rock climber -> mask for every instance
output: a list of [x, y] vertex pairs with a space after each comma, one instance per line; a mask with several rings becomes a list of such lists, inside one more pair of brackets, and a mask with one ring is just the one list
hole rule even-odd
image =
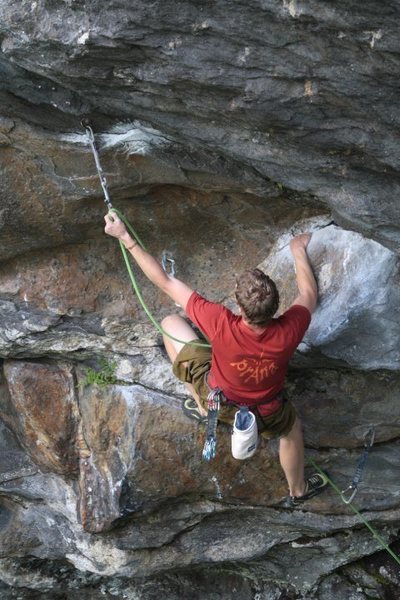
[[[165, 317], [161, 324], [163, 330], [181, 341], [175, 341], [164, 335], [165, 348], [172, 363], [174, 374], [185, 383], [194, 400], [185, 403], [186, 412], [201, 420], [206, 419], [207, 398], [211, 388], [219, 387], [230, 403], [249, 406], [256, 415], [259, 429], [266, 438], [279, 437], [279, 459], [288, 483], [290, 505], [296, 506], [318, 494], [327, 486], [328, 481], [321, 473], [314, 473], [305, 479], [304, 468], [304, 449], [301, 423], [291, 402], [284, 397], [282, 391], [289, 361], [306, 332], [317, 303], [317, 286], [307, 253], [307, 247], [311, 238], [310, 234], [297, 235], [289, 242], [294, 261], [299, 294], [288, 310], [277, 318], [273, 318], [279, 306], [279, 294], [274, 282], [259, 269], [248, 270], [237, 277], [235, 293], [240, 315], [235, 314], [222, 305], [208, 301], [180, 280], [167, 274], [159, 263], [132, 238], [121, 219], [112, 211], [105, 216], [105, 232], [121, 241], [148, 279], [168, 295], [176, 304], [180, 305], [188, 317], [210, 340], [212, 348], [187, 344], [199, 339], [187, 321], [177, 314]], [[218, 419], [232, 423], [236, 407], [222, 403]]]

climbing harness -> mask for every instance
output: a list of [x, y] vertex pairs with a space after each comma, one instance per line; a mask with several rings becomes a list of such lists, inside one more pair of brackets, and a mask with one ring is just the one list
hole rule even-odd
[[216, 453], [217, 437], [216, 432], [218, 415], [221, 404], [239, 409], [235, 414], [231, 440], [231, 444], [232, 456], [240, 461], [253, 456], [256, 451], [258, 443], [258, 433], [265, 430], [265, 425], [258, 410], [259, 406], [269, 403], [278, 398], [283, 398], [280, 394], [272, 399], [261, 401], [253, 405], [241, 405], [227, 398], [219, 387], [210, 390], [207, 400], [208, 406], [206, 442], [204, 446], [202, 456], [204, 460], [208, 461], [216, 457]]
[[[96, 168], [101, 184], [103, 191], [105, 203], [110, 211], [115, 212], [122, 221], [141, 247], [146, 250], [145, 246], [127, 219], [122, 213], [112, 205], [107, 185], [107, 181], [100, 163], [99, 155], [96, 147], [94, 133], [92, 127], [87, 119], [82, 119], [81, 124], [85, 131], [95, 160]], [[120, 247], [133, 288], [143, 309], [151, 322], [160, 333], [179, 343], [202, 347], [211, 347], [211, 345], [205, 342], [198, 342], [192, 341], [188, 342], [179, 339], [166, 332], [156, 320], [150, 311], [142, 295], [138, 285], [129, 260], [129, 254], [123, 243], [119, 240]], [[170, 266], [170, 274], [166, 271], [168, 275], [172, 276], [175, 272], [175, 262], [170, 255], [166, 253], [164, 270], [167, 270], [167, 262]]]
[[222, 392], [220, 388], [213, 388], [208, 395], [207, 399], [208, 409], [208, 414], [207, 418], [208, 420], [206, 438], [202, 454], [203, 459], [208, 462], [216, 457], [217, 438], [216, 432], [217, 428], [218, 417], [222, 396]]
[[370, 426], [370, 429], [365, 433], [364, 438], [364, 450], [358, 461], [356, 469], [352, 480], [349, 486], [345, 489], [341, 491], [342, 500], [346, 504], [350, 504], [356, 495], [358, 490], [358, 486], [361, 480], [362, 475], [368, 456], [369, 452], [373, 445], [375, 437], [375, 428]]
[[[358, 516], [361, 521], [369, 530], [372, 534], [374, 538], [378, 541], [383, 549], [387, 551], [390, 556], [400, 565], [400, 556], [394, 553], [385, 541], [369, 522], [361, 513], [351, 502], [347, 502], [346, 505], [350, 507], [353, 512]], [[308, 461], [321, 475], [326, 477], [330, 485], [333, 489], [343, 501], [343, 496], [341, 491], [324, 471], [310, 458], [308, 458]]]

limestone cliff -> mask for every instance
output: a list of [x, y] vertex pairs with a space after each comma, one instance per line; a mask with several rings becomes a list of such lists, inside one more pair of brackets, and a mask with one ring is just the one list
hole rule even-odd
[[[319, 285], [320, 301], [309, 330], [292, 362], [286, 388], [304, 422], [307, 455], [328, 471], [341, 490], [351, 482], [367, 430], [374, 425], [376, 437], [355, 502], [386, 542], [399, 552], [399, 457], [400, 328], [398, 83], [399, 71], [398, 2], [369, 0], [363, 3], [283, 0], [149, 2], [81, 0], [18, 2], [0, 0], [0, 357], [0, 589], [3, 599], [139, 598], [252, 600], [294, 598], [359, 600], [392, 597], [400, 576], [396, 564], [332, 489], [297, 511], [285, 506], [286, 485], [278, 463], [276, 442], [262, 443], [253, 460], [241, 463], [230, 456], [228, 427], [220, 426], [218, 459], [208, 465], [200, 460], [205, 431], [185, 417], [179, 407], [186, 391], [174, 379], [159, 336], [133, 295], [117, 243], [103, 234], [104, 205], [99, 181], [81, 118], [91, 119], [113, 203], [126, 214], [154, 256], [169, 251], [176, 261], [177, 276], [208, 297], [231, 306], [234, 274], [260, 264], [279, 283], [282, 311], [296, 296], [295, 280], [288, 244], [293, 233], [313, 231], [309, 252]], [[158, 319], [179, 309], [137, 274], [145, 299]], [[105, 387], [84, 384], [88, 368], [99, 370], [104, 362], [115, 365], [113, 381]]]

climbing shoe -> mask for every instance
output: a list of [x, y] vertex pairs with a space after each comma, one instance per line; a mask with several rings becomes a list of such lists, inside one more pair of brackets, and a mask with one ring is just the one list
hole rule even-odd
[[300, 505], [304, 502], [313, 497], [321, 493], [325, 489], [328, 484], [328, 479], [325, 475], [318, 473], [314, 473], [308, 477], [305, 482], [305, 491], [303, 495], [298, 497], [294, 496], [290, 496], [290, 505], [294, 507]]
[[185, 399], [182, 403], [182, 408], [184, 413], [187, 417], [200, 423], [207, 424], [207, 417], [200, 414], [196, 401], [190, 397]]

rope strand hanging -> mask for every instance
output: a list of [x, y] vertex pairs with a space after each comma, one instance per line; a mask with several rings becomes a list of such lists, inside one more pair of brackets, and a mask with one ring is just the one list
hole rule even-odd
[[[374, 431], [370, 430], [367, 435], [363, 454], [357, 466], [356, 472], [350, 485], [346, 490], [341, 491], [323, 470], [309, 457], [308, 462], [321, 474], [326, 476], [330, 485], [342, 500], [344, 504], [350, 507], [372, 534], [386, 552], [400, 565], [400, 557], [392, 551], [384, 539], [352, 503], [357, 490], [369, 451], [373, 444], [374, 438]], [[85, 130], [94, 158], [97, 171], [103, 191], [105, 203], [110, 211], [116, 213], [142, 248], [146, 250], [145, 246], [123, 213], [112, 205], [108, 190], [107, 181], [102, 168], [96, 146], [94, 132], [88, 121], [84, 119], [81, 123]], [[151, 313], [144, 300], [133, 272], [125, 246], [119, 241], [120, 246], [132, 286], [140, 303], [149, 319], [160, 333], [180, 343], [204, 347], [211, 347], [209, 343], [193, 342], [186, 342], [175, 337], [164, 330]], [[205, 447], [203, 458], [208, 461], [215, 456], [215, 432], [216, 420], [209, 426], [211, 445]], [[173, 261], [164, 255], [163, 260], [164, 265], [171, 260], [171, 276], [173, 276], [174, 268]], [[347, 491], [351, 492], [350, 498], [345, 495]]]
[[395, 554], [382, 537], [370, 523], [353, 504], [351, 500], [349, 501], [344, 498], [343, 493], [335, 484], [331, 479], [315, 462], [310, 456], [308, 461], [318, 472], [326, 477], [330, 485], [340, 498], [345, 504], [345, 505], [350, 507], [353, 512], [357, 515], [360, 520], [369, 530], [372, 534], [374, 538], [378, 541], [384, 551], [385, 550], [400, 566], [400, 557], [396, 553]]
[[[122, 221], [141, 247], [146, 251], [146, 248], [142, 241], [123, 213], [112, 205], [108, 190], [107, 181], [102, 168], [96, 144], [93, 130], [88, 120], [84, 119], [81, 122], [82, 127], [86, 130], [86, 134], [94, 157], [96, 168], [104, 194], [104, 201], [110, 212], [115, 212]], [[144, 299], [132, 269], [127, 250], [119, 239], [119, 244], [133, 289], [142, 307], [149, 319], [158, 331], [163, 335], [178, 343], [187, 344], [198, 347], [211, 347], [211, 345], [205, 342], [185, 341], [175, 337], [162, 328], [149, 309]], [[170, 274], [169, 276], [173, 276], [174, 272]]]

